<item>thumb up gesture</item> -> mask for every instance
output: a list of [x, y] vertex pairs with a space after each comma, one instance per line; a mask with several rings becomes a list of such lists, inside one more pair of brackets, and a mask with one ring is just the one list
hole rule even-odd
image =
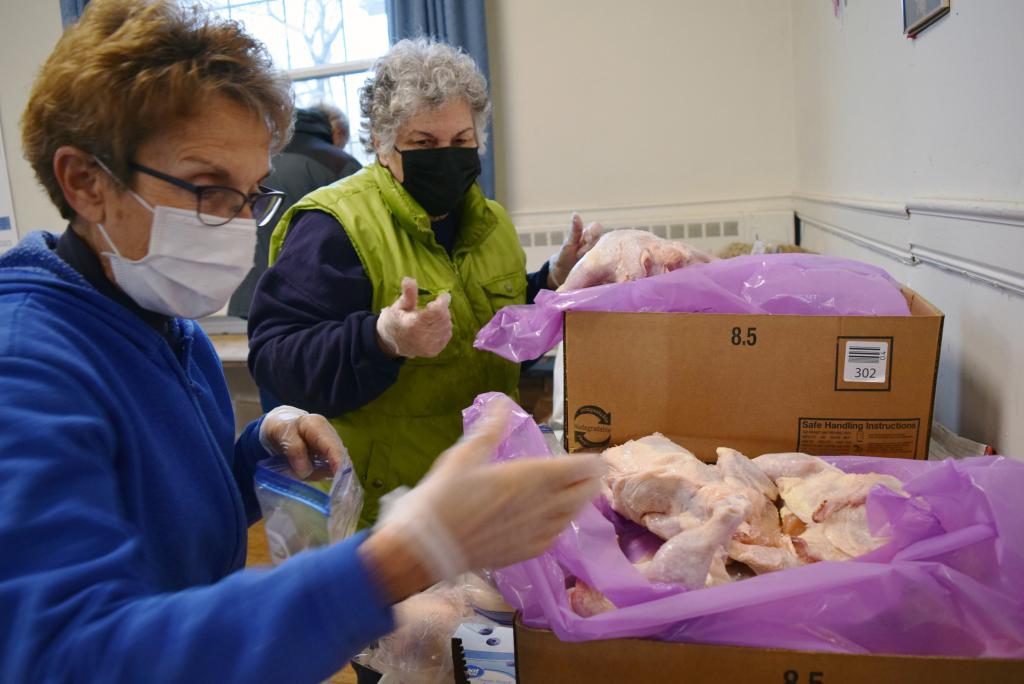
[[380, 312], [376, 326], [378, 341], [382, 349], [390, 355], [410, 358], [421, 357], [434, 357], [442, 352], [452, 337], [452, 324], [449, 306], [451, 297], [449, 293], [444, 293], [422, 308], [417, 308], [417, 283], [415, 279], [407, 277], [402, 280], [402, 293], [394, 303]]

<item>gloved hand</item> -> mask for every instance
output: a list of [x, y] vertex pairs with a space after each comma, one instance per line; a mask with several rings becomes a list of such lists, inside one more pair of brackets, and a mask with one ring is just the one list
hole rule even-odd
[[549, 261], [549, 271], [548, 284], [550, 289], [555, 289], [563, 283], [576, 263], [596, 244], [603, 232], [603, 227], [600, 223], [592, 222], [584, 228], [580, 214], [573, 212], [570, 230], [558, 253], [551, 257]]
[[316, 470], [314, 460], [326, 460], [330, 465], [332, 471], [336, 471], [339, 465], [348, 460], [348, 453], [336, 431], [322, 415], [312, 414], [293, 406], [279, 406], [267, 413], [260, 427], [259, 440], [264, 449], [271, 453], [285, 456], [294, 472], [304, 480]]
[[419, 485], [385, 507], [376, 529], [383, 534], [400, 540], [428, 571], [431, 583], [452, 578], [469, 569], [502, 567], [537, 555], [547, 549], [583, 506], [598, 494], [603, 468], [596, 455], [590, 454], [551, 458], [532, 458], [503, 463], [488, 462], [502, 438], [508, 418], [507, 407], [490, 410], [473, 430], [440, 457]]
[[417, 309], [417, 284], [415, 279], [405, 277], [402, 282], [402, 293], [395, 303], [381, 311], [376, 325], [377, 335], [383, 350], [393, 356], [414, 357], [434, 357], [441, 353], [452, 337], [452, 323], [449, 308], [451, 296], [445, 292], [421, 309]]

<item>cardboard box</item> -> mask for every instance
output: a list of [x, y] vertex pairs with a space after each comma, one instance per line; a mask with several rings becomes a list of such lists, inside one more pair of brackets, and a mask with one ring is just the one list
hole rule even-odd
[[896, 681], [900, 684], [955, 684], [983, 682], [1024, 682], [1024, 660], [845, 654], [713, 645], [671, 643], [633, 639], [623, 639], [574, 643], [562, 642], [550, 631], [525, 627], [517, 620], [515, 627], [515, 661], [519, 684], [557, 683], [562, 684], [617, 684], [629, 682], [685, 682], [689, 684], [739, 682], [768, 682], [774, 684], [875, 684]]
[[707, 461], [715, 461], [715, 447], [730, 446], [752, 457], [763, 453], [799, 451], [819, 455], [848, 454], [926, 459], [944, 314], [911, 290], [903, 289], [912, 315], [901, 317], [755, 315], [676, 313], [629, 313], [568, 311], [565, 315], [565, 437], [567, 450], [601, 449], [659, 431]]

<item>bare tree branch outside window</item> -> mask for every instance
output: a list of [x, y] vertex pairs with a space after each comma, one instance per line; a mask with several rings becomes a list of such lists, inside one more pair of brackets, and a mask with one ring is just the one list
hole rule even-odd
[[[294, 83], [298, 106], [308, 106], [321, 100], [333, 103], [348, 113], [353, 128], [359, 128], [359, 117], [357, 92], [367, 76], [364, 64], [386, 51], [388, 44], [385, 0], [213, 0], [209, 3], [214, 11], [241, 22], [253, 33], [267, 44], [276, 63], [295, 77], [302, 77]], [[360, 145], [350, 144], [348, 151], [365, 163], [367, 159]], [[299, 71], [313, 67], [329, 67], [312, 77]]]

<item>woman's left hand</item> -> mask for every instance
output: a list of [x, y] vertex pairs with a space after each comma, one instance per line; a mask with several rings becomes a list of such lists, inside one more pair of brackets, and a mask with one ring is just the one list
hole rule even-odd
[[603, 227], [600, 223], [592, 222], [584, 228], [582, 219], [578, 213], [573, 213], [569, 232], [558, 253], [551, 258], [549, 264], [548, 285], [550, 289], [555, 289], [563, 283], [574, 266], [596, 243], [603, 233]]
[[307, 478], [315, 470], [313, 458], [317, 456], [328, 461], [333, 472], [348, 456], [346, 449], [334, 428], [322, 415], [312, 414], [292, 406], [279, 406], [267, 413], [260, 428], [259, 442], [268, 452], [285, 456], [294, 472], [301, 478]]

